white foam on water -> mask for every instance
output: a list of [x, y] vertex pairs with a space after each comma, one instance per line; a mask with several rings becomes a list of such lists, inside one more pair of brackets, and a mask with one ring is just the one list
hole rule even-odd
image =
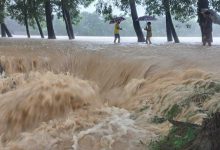
[[[142, 133], [146, 133], [147, 132], [142, 129], [139, 129], [135, 124], [134, 120], [130, 119], [130, 114], [127, 110], [114, 107], [110, 107], [112, 108], [104, 108], [103, 111], [107, 112], [107, 113], [112, 115], [93, 127], [86, 130], [73, 135], [73, 142], [74, 144], [72, 146], [73, 149], [76, 150], [80, 149], [79, 142], [82, 139], [87, 135], [98, 136], [97, 138], [101, 136], [100, 142], [102, 149], [102, 150], [111, 149], [114, 142], [122, 138], [122, 136], [125, 136], [129, 133], [127, 132], [131, 132], [137, 135], [147, 135]], [[136, 138], [135, 136], [134, 134], [134, 138]], [[137, 140], [139, 139], [134, 139]], [[129, 146], [129, 141], [128, 144]]]

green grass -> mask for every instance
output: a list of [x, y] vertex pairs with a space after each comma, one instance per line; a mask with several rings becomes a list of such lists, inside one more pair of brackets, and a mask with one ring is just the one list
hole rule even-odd
[[217, 83], [214, 87], [215, 92], [220, 93], [220, 83]]
[[152, 123], [159, 124], [163, 123], [168, 119], [166, 119], [162, 117], [154, 116], [151, 120]]
[[198, 129], [197, 131], [196, 129], [191, 127], [187, 127], [183, 129], [177, 128], [178, 127], [174, 127], [170, 130], [169, 134], [165, 137], [163, 137], [156, 141], [152, 141], [149, 146], [150, 148], [150, 150], [180, 150], [182, 149], [192, 141], [195, 139], [198, 133]]
[[176, 104], [174, 105], [173, 105], [171, 109], [166, 112], [165, 117], [168, 119], [172, 119], [176, 117], [181, 111], [181, 107], [177, 104]]

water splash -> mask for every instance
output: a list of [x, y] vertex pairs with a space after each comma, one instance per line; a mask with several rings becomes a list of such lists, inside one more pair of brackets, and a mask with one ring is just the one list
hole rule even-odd
[[[174, 117], [175, 119], [197, 123], [201, 123], [202, 118], [206, 116], [206, 111], [219, 111], [219, 78], [215, 78], [214, 75], [193, 67], [185, 69], [172, 70], [173, 66], [158, 67], [154, 63], [141, 60], [116, 57], [112, 58], [98, 54], [92, 54], [88, 52], [68, 52], [57, 55], [40, 57], [38, 56], [32, 58], [28, 56], [18, 57], [10, 56], [4, 57], [0, 57], [0, 63], [3, 67], [5, 71], [5, 76], [0, 78], [0, 126], [1, 142], [0, 149], [21, 149], [30, 150], [39, 148], [42, 149], [67, 149], [82, 150], [91, 149], [98, 150], [123, 149], [140, 150], [145, 149], [152, 138], [169, 130], [170, 125], [156, 125], [149, 120], [156, 115], [166, 117], [166, 115], [172, 108], [175, 103], [182, 109]], [[214, 91], [214, 94], [208, 95], [207, 99], [203, 99], [202, 103], [198, 103], [196, 98], [205, 92]], [[161, 130], [155, 128], [161, 128]]]

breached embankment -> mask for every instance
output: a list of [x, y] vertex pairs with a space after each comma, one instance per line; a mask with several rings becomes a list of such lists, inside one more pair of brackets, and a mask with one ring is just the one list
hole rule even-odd
[[55, 54], [44, 56], [35, 56], [31, 57], [24, 54], [18, 57], [12, 56], [1, 56], [0, 63], [5, 72], [0, 81], [0, 111], [1, 117], [0, 121], [1, 149], [72, 149], [76, 150], [97, 149], [115, 150], [122, 149], [142, 150], [147, 149], [148, 145], [152, 139], [167, 133], [171, 126], [167, 121], [157, 124], [154, 119], [157, 117], [172, 118], [177, 120], [200, 124], [204, 118], [210, 113], [220, 111], [219, 100], [220, 84], [218, 74], [210, 73], [199, 68], [190, 66], [178, 68], [173, 63], [169, 69], [169, 64], [161, 65], [157, 63], [142, 59], [122, 57], [113, 57], [105, 56], [100, 53], [82, 52], [59, 52], [59, 57]]

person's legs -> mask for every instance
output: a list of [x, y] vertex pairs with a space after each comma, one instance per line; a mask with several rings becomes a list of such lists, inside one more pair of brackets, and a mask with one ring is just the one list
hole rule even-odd
[[119, 34], [115, 34], [115, 38], [114, 43], [118, 42], [117, 41], [117, 39], [119, 44], [120, 42], [120, 35]]
[[146, 44], [148, 44], [148, 37], [146, 37]]
[[147, 37], [146, 42], [147, 44], [151, 44], [151, 42], [150, 37]]
[[120, 43], [120, 34], [118, 34], [118, 43]]
[[151, 37], [148, 37], [149, 44], [152, 44], [151, 39]]
[[115, 33], [114, 38], [114, 43], [116, 43], [117, 37]]

